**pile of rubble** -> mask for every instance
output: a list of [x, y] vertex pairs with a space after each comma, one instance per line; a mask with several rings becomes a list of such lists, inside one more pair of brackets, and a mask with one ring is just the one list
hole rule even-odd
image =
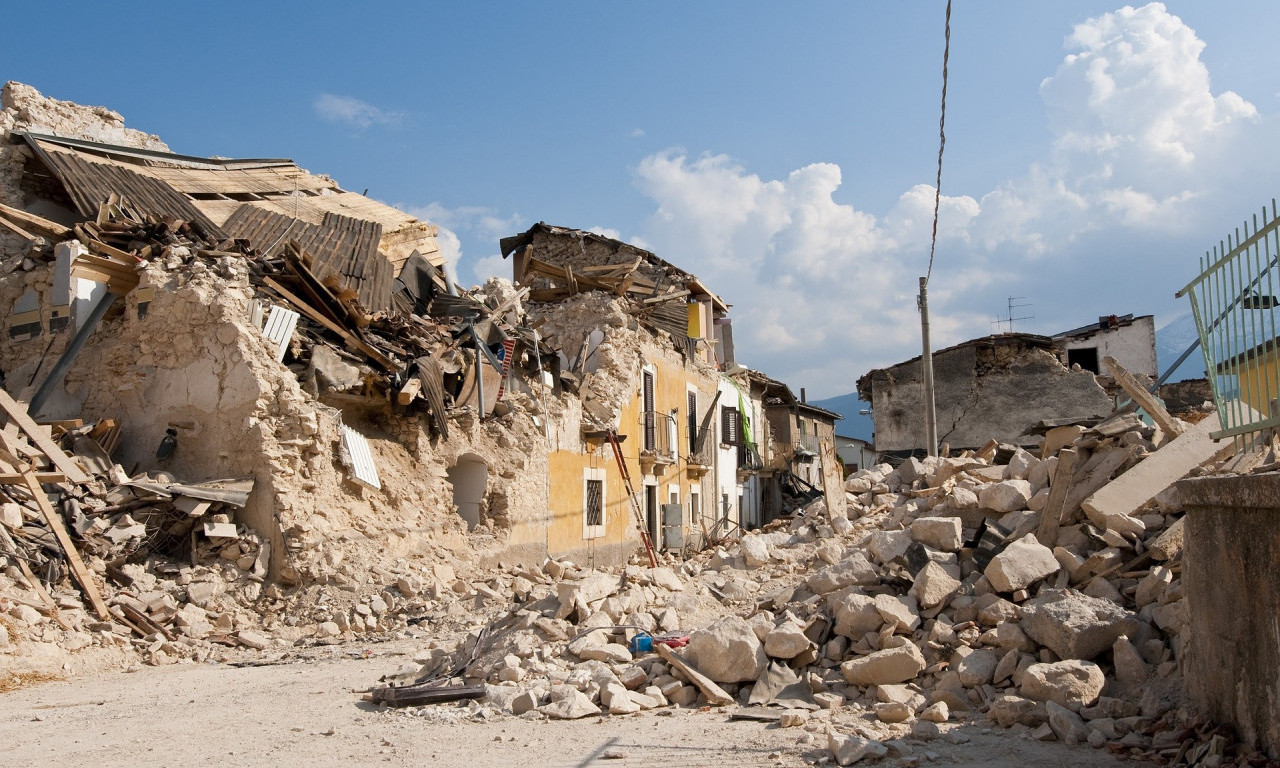
[[[588, 573], [557, 560], [515, 576], [515, 603], [505, 618], [449, 650], [432, 647], [371, 697], [401, 705], [428, 702], [417, 693], [448, 697], [450, 675], [470, 682], [451, 698], [488, 698], [457, 710], [426, 706], [406, 710], [427, 717], [491, 717], [501, 712], [527, 717], [575, 718], [605, 713], [619, 715], [671, 705], [771, 705], [782, 710], [740, 710], [738, 715], [804, 726], [803, 744], [825, 735], [835, 760], [844, 766], [864, 757], [911, 754], [909, 740], [964, 739], [959, 723], [984, 720], [1043, 739], [1058, 739], [1171, 765], [1260, 764], [1258, 755], [1236, 750], [1226, 732], [1188, 719], [1180, 704], [1185, 615], [1180, 575], [1182, 525], [1176, 489], [1162, 483], [1131, 514], [1098, 508], [1124, 471], [1149, 460], [1158, 469], [1159, 445], [1179, 445], [1166, 455], [1185, 452], [1210, 426], [1191, 427], [1176, 441], [1129, 415], [1089, 428], [1073, 427], [1050, 434], [1045, 459], [1010, 445], [859, 471], [847, 479], [848, 516], [829, 516], [821, 499], [791, 521], [678, 565]], [[1075, 462], [1058, 475], [1068, 454]]]

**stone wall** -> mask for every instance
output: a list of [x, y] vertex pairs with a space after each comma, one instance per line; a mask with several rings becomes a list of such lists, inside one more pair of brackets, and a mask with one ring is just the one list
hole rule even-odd
[[1275, 758], [1280, 757], [1280, 605], [1280, 501], [1280, 473], [1245, 476], [1216, 476], [1182, 480], [1177, 487], [1187, 511], [1183, 573], [1189, 611], [1190, 642], [1184, 670], [1188, 696], [1207, 716], [1234, 724], [1242, 739]]
[[[977, 448], [992, 439], [1013, 443], [1027, 443], [1024, 431], [1042, 419], [1100, 416], [1112, 412], [1112, 403], [1089, 371], [1070, 371], [1049, 351], [1011, 344], [994, 346], [964, 345], [934, 355], [935, 400], [939, 440], [954, 449]], [[918, 360], [871, 373], [876, 451], [903, 451], [923, 448], [923, 413], [924, 389]]]

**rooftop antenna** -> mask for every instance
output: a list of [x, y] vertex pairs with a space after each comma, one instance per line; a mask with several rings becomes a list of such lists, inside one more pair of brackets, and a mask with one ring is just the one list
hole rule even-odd
[[1026, 297], [1015, 297], [1011, 296], [1007, 298], [1007, 314], [1002, 318], [998, 315], [996, 320], [990, 322], [996, 327], [997, 332], [1000, 332], [1000, 326], [1007, 326], [1007, 330], [1002, 332], [1012, 333], [1014, 321], [1033, 320], [1035, 315], [1015, 316], [1016, 311], [1032, 306], [1031, 302], [1019, 303], [1016, 302], [1026, 299]]

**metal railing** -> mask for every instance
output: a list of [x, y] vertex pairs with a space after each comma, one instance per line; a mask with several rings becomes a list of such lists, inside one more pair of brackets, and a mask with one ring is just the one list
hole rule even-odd
[[1249, 220], [1209, 251], [1200, 261], [1201, 274], [1175, 295], [1189, 297], [1221, 426], [1212, 438], [1238, 437], [1280, 425], [1280, 413], [1273, 412], [1272, 403], [1280, 394], [1280, 341], [1275, 312], [1280, 303], [1275, 291], [1280, 290], [1280, 220], [1275, 201]]
[[643, 411], [642, 416], [642, 425], [646, 444], [642, 446], [643, 450], [650, 451], [658, 461], [675, 462], [678, 457], [679, 445], [678, 432], [675, 417], [670, 413], [651, 411]]
[[690, 465], [713, 466], [715, 447], [714, 430], [710, 428], [697, 428], [690, 441], [687, 460]]
[[744, 443], [737, 444], [737, 455], [738, 469], [744, 471], [758, 471], [764, 468], [763, 462], [757, 450], [754, 446], [749, 446]]
[[817, 435], [809, 434], [800, 434], [795, 436], [796, 438], [795, 447], [799, 450], [804, 450], [812, 453], [816, 455], [820, 453], [820, 441]]

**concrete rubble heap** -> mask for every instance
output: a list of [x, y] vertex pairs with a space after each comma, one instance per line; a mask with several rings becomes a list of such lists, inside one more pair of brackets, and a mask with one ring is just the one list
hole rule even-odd
[[[1058, 459], [992, 443], [983, 451], [863, 469], [847, 478], [848, 517], [831, 518], [820, 499], [788, 523], [781, 521], [732, 545], [656, 569], [632, 565], [619, 572], [585, 571], [563, 560], [518, 574], [523, 592], [485, 636], [473, 633], [451, 653], [433, 647], [392, 683], [446, 682], [446, 668], [485, 688], [485, 703], [405, 710], [426, 717], [576, 717], [626, 714], [664, 706], [771, 705], [783, 725], [803, 725], [802, 743], [827, 744], [839, 765], [886, 755], [910, 755], [930, 739], [964, 740], [959, 724], [978, 722], [1136, 757], [1195, 765], [1223, 765], [1237, 757], [1218, 729], [1192, 719], [1180, 706], [1186, 615], [1180, 577], [1182, 524], [1176, 490], [1164, 490], [1135, 514], [1093, 522], [1087, 499], [1068, 492], [1057, 525], [1042, 523]], [[1171, 441], [1156, 429], [1123, 415], [1084, 431], [1066, 447], [1078, 454], [1071, 486], [1097, 490]], [[687, 637], [687, 646], [646, 653], [635, 642]]]

